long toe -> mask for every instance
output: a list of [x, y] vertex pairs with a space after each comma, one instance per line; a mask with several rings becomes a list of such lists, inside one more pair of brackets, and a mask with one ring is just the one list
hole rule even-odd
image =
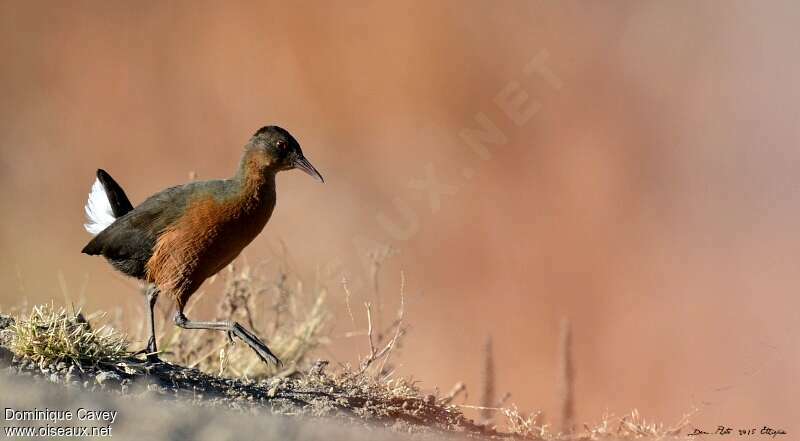
[[265, 363], [270, 363], [278, 367], [282, 367], [282, 362], [265, 346], [262, 348], [254, 348], [254, 349], [260, 357]]
[[244, 342], [254, 350], [265, 363], [270, 363], [281, 367], [281, 362], [260, 339], [241, 326], [237, 322], [234, 326], [233, 332], [239, 336]]
[[281, 366], [282, 362], [276, 357], [264, 343], [257, 339], [246, 341], [246, 342], [257, 354], [265, 363], [272, 364], [277, 366]]
[[133, 356], [143, 355], [147, 355], [152, 353], [154, 352], [149, 346], [132, 353]]

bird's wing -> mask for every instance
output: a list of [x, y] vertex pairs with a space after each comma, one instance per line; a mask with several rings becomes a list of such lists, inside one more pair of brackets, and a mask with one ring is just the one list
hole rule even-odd
[[81, 252], [91, 255], [102, 255], [113, 260], [137, 258], [146, 260], [149, 256], [160, 232], [178, 219], [182, 208], [186, 202], [188, 194], [185, 186], [169, 188], [152, 196], [131, 211], [120, 217], [91, 240]]
[[88, 243], [82, 252], [92, 255], [100, 254], [111, 259], [124, 259], [133, 257], [149, 259], [158, 237], [182, 216], [191, 199], [198, 194], [222, 190], [228, 182], [222, 181], [207, 181], [191, 183], [166, 189], [150, 197], [126, 214], [119, 218]]

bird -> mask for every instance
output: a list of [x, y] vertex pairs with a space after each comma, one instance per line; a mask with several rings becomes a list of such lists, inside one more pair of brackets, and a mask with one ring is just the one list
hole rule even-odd
[[181, 328], [223, 331], [242, 340], [266, 363], [280, 365], [280, 361], [254, 333], [234, 321], [197, 321], [188, 319], [183, 313], [188, 301], [205, 280], [230, 264], [263, 229], [269, 220], [276, 204], [276, 173], [297, 168], [323, 183], [323, 177], [305, 157], [297, 140], [285, 129], [272, 125], [259, 128], [247, 142], [236, 172], [230, 179], [198, 181], [168, 188], [149, 197], [135, 208], [120, 185], [104, 169], [98, 169], [84, 208], [87, 220], [84, 229], [94, 236], [82, 250], [84, 254], [104, 257], [117, 271], [147, 283], [146, 296], [150, 336], [145, 351], [149, 361], [159, 361], [155, 330], [154, 308], [161, 292], [170, 298], [175, 306], [174, 324]]

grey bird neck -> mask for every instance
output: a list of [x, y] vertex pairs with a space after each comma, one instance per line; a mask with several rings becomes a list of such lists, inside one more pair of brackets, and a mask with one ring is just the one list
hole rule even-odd
[[275, 179], [277, 171], [273, 168], [268, 166], [260, 166], [254, 159], [255, 151], [247, 148], [240, 161], [239, 165], [235, 174], [231, 180], [235, 183], [238, 190], [242, 193], [260, 200], [270, 199], [270, 195], [274, 200], [275, 190]]

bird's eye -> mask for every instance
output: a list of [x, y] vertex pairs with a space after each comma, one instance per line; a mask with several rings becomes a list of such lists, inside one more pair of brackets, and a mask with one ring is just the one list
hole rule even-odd
[[276, 147], [281, 150], [286, 148], [286, 142], [282, 140], [278, 140], [276, 143]]

